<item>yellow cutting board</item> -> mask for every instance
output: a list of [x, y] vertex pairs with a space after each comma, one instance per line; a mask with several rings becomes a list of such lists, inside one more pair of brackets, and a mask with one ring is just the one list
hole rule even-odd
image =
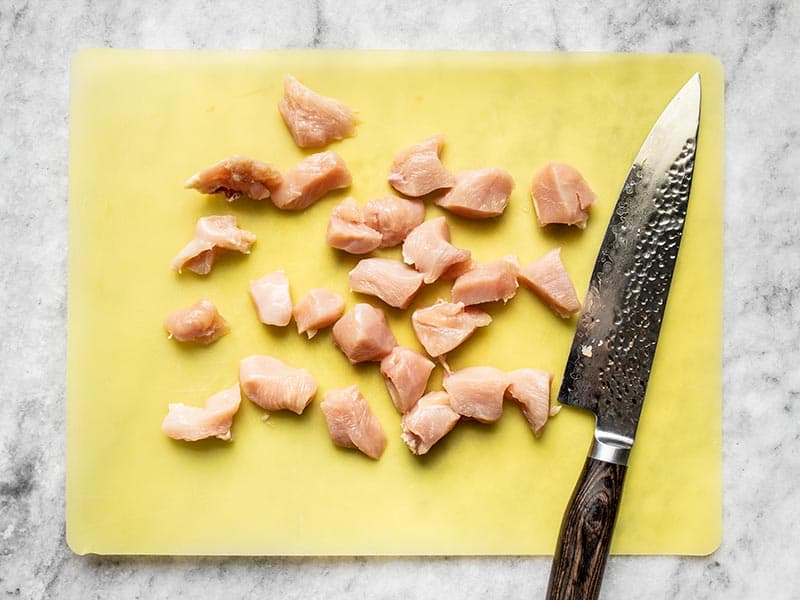
[[[295, 329], [261, 326], [247, 294], [248, 281], [279, 268], [287, 271], [295, 300], [312, 287], [327, 286], [345, 295], [348, 308], [359, 302], [382, 303], [348, 292], [347, 273], [358, 259], [333, 250], [324, 241], [329, 210], [349, 194], [362, 202], [390, 191], [385, 179], [395, 152], [436, 133], [445, 135], [444, 163], [451, 171], [490, 166], [508, 168], [517, 184], [503, 217], [476, 223], [447, 214], [454, 242], [484, 261], [513, 252], [526, 264], [558, 245], [581, 298], [623, 179], [644, 137], [672, 96], [695, 71], [701, 72], [703, 94], [699, 149], [688, 219], [612, 547], [614, 553], [706, 554], [717, 548], [721, 536], [720, 401], [723, 75], [717, 59], [702, 55], [661, 55], [310, 51], [229, 53], [87, 50], [74, 57], [71, 76], [67, 410], [67, 540], [74, 552], [110, 554], [549, 554], [553, 550], [561, 517], [592, 438], [593, 417], [569, 406], [548, 424], [542, 439], [534, 439], [517, 407], [507, 402], [502, 420], [490, 426], [464, 421], [425, 457], [414, 457], [400, 440], [400, 424], [375, 363], [351, 367], [324, 331], [310, 342]], [[181, 188], [184, 180], [198, 169], [234, 153], [254, 156], [286, 170], [307, 154], [295, 146], [276, 109], [285, 72], [358, 110], [358, 136], [331, 145], [353, 172], [352, 188], [331, 194], [302, 213], [280, 212], [268, 202], [241, 200], [233, 204]], [[235, 382], [239, 359], [261, 352], [309, 369], [319, 381], [319, 394], [303, 415], [275, 414], [265, 421], [259, 408], [244, 399], [233, 426], [233, 441], [175, 442], [159, 431], [168, 403], [202, 404], [209, 395]], [[576, 322], [558, 319], [526, 288], [510, 302], [489, 308], [495, 321], [450, 355], [450, 366], [536, 367], [552, 371], [556, 395]], [[528, 192], [532, 174], [549, 159], [570, 163], [582, 172], [599, 195], [586, 230], [537, 227]], [[331, 444], [319, 404], [324, 391], [357, 382], [390, 438], [387, 450], [378, 462]], [[191, 236], [197, 217], [230, 213], [259, 237], [250, 256], [225, 255], [207, 278], [170, 271], [169, 261]], [[232, 325], [231, 333], [207, 348], [169, 341], [161, 324], [166, 314], [204, 297], [212, 300]], [[387, 310], [390, 325], [401, 343], [419, 349], [410, 326], [410, 311]], [[445, 283], [426, 288], [411, 309], [448, 295]], [[427, 217], [444, 214], [429, 202]], [[378, 254], [399, 258], [398, 247]], [[441, 385], [438, 368], [430, 387]]]

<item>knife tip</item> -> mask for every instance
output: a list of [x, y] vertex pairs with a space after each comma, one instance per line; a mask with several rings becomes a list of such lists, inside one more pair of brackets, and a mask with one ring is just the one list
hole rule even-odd
[[678, 102], [685, 103], [689, 102], [697, 105], [699, 110], [701, 94], [701, 76], [699, 72], [695, 72], [683, 86], [673, 100], [675, 101], [682, 99]]

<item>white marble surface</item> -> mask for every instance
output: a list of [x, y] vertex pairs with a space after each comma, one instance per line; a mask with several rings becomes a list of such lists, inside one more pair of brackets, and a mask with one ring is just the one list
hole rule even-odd
[[624, 557], [610, 559], [603, 591], [606, 598], [800, 598], [800, 491], [800, 370], [800, 297], [800, 210], [799, 206], [800, 4], [791, 0], [711, 1], [696, 9], [683, 2], [588, 2], [471, 0], [444, 4], [425, 0], [384, 3], [323, 0], [316, 2], [213, 1], [144, 3], [139, 1], [31, 2], [0, 0], [0, 298], [4, 327], [0, 349], [0, 594], [6, 597], [39, 598], [407, 598], [542, 598], [550, 565], [544, 558], [365, 558], [280, 559], [102, 558], [73, 556], [64, 542], [64, 394], [68, 60], [80, 47], [211, 48], [349, 47], [364, 48], [656, 51], [704, 51], [719, 55], [726, 69], [726, 181], [724, 351], [724, 537], [720, 550], [708, 558]]

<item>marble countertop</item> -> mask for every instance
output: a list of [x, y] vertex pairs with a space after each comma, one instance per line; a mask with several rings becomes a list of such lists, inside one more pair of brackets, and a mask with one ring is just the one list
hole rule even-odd
[[605, 577], [605, 598], [800, 598], [800, 520], [796, 516], [800, 498], [800, 343], [800, 260], [798, 186], [800, 115], [800, 4], [787, 0], [710, 2], [702, 9], [671, 0], [656, 3], [521, 1], [488, 2], [477, 0], [442, 3], [419, 0], [386, 3], [327, 0], [291, 3], [270, 1], [141, 3], [137, 1], [62, 3], [0, 0], [0, 298], [6, 331], [0, 349], [0, 595], [27, 598], [264, 598], [542, 598], [550, 566], [548, 558], [137, 558], [77, 557], [64, 541], [64, 413], [68, 108], [68, 60], [81, 47], [258, 49], [263, 48], [375, 48], [681, 52], [711, 52], [723, 61], [726, 77], [726, 177], [724, 342], [724, 530], [721, 548], [710, 557], [611, 557]]

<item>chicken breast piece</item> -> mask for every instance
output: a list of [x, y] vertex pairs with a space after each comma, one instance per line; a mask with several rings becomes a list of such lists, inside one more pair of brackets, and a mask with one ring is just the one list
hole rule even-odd
[[509, 255], [505, 258], [485, 263], [477, 263], [469, 270], [457, 278], [452, 288], [451, 297], [453, 302], [460, 302], [467, 306], [502, 300], [506, 302], [514, 296], [518, 287], [517, 278], [519, 271], [519, 263], [514, 255]]
[[244, 195], [255, 200], [261, 200], [269, 198], [271, 191], [281, 183], [282, 179], [280, 172], [272, 165], [246, 156], [233, 155], [202, 170], [190, 177], [185, 183], [185, 188], [197, 190], [205, 194], [223, 193], [226, 199], [231, 202]]
[[377, 297], [392, 307], [406, 309], [423, 285], [423, 275], [401, 262], [395, 260], [380, 258], [367, 258], [359, 261], [356, 267], [349, 272], [349, 284], [352, 291]]
[[480, 366], [466, 368], [446, 375], [443, 382], [443, 386], [450, 396], [450, 404], [458, 414], [486, 423], [494, 422], [502, 416], [504, 394], [510, 383], [508, 375], [501, 370], [491, 367]]
[[475, 259], [471, 258], [468, 260], [455, 264], [448, 268], [440, 275], [439, 279], [446, 281], [454, 281], [467, 272], [479, 264]]
[[403, 243], [402, 252], [404, 262], [413, 266], [424, 275], [424, 283], [429, 284], [435, 281], [449, 268], [456, 264], [468, 261], [471, 256], [470, 251], [457, 248], [450, 243], [451, 238], [449, 228], [444, 217], [439, 217], [422, 223], [410, 232]]
[[169, 333], [169, 337], [181, 342], [194, 342], [207, 345], [215, 341], [230, 331], [230, 326], [218, 311], [215, 305], [210, 300], [202, 299], [188, 308], [175, 310], [164, 320], [163, 325]]
[[443, 144], [443, 136], [435, 136], [408, 148], [397, 154], [391, 167], [388, 182], [398, 191], [408, 196], [417, 197], [427, 194], [435, 190], [452, 186], [454, 182], [452, 174], [444, 168], [439, 157]]
[[373, 199], [368, 201], [363, 209], [365, 223], [374, 230], [382, 234], [380, 247], [391, 247], [401, 244], [412, 230], [418, 226], [424, 221], [425, 213], [425, 207], [421, 200], [403, 198], [392, 195], [388, 195], [381, 199]]
[[206, 401], [204, 407], [187, 406], [182, 403], [169, 404], [169, 411], [162, 423], [161, 429], [165, 435], [176, 440], [195, 441], [211, 437], [215, 437], [227, 441], [232, 439], [230, 431], [234, 416], [240, 407], [240, 391], [238, 384], [212, 395]]
[[535, 437], [540, 437], [549, 416], [556, 414], [560, 407], [550, 407], [550, 390], [553, 377], [551, 373], [531, 368], [524, 368], [508, 372], [510, 384], [506, 391], [506, 396], [516, 401], [519, 405]]
[[368, 225], [363, 211], [353, 198], [349, 197], [334, 208], [330, 216], [326, 236], [326, 241], [331, 247], [343, 250], [352, 254], [366, 254], [379, 247], [382, 242], [382, 234]]
[[331, 191], [349, 187], [352, 181], [351, 176], [344, 162], [333, 150], [310, 155], [285, 173], [282, 183], [273, 190], [271, 197], [273, 204], [280, 209], [287, 210], [303, 210]]
[[279, 111], [296, 144], [302, 148], [321, 147], [333, 142], [355, 134], [356, 119], [352, 110], [341, 101], [321, 95], [302, 84], [290, 74], [284, 77], [284, 95], [278, 105]]
[[200, 218], [196, 224], [194, 237], [178, 254], [171, 263], [171, 268], [181, 273], [184, 268], [200, 275], [205, 275], [209, 273], [218, 256], [230, 249], [245, 254], [250, 254], [250, 248], [257, 238], [252, 232], [239, 228], [235, 216], [228, 215], [224, 216], [209, 216]]
[[282, 269], [267, 274], [256, 280], [250, 280], [249, 291], [260, 321], [266, 325], [287, 326], [292, 318], [292, 305], [289, 287], [289, 281], [286, 274]]
[[199, 275], [207, 275], [220, 256], [225, 253], [224, 249], [215, 246], [211, 243], [200, 240], [194, 239], [189, 242], [173, 260], [171, 268], [181, 274], [184, 269], [191, 271]]
[[406, 413], [411, 410], [424, 393], [429, 379], [434, 367], [434, 363], [420, 353], [408, 348], [397, 346], [381, 360], [380, 369], [393, 403], [400, 413]]
[[534, 291], [553, 311], [563, 318], [568, 318], [580, 310], [581, 306], [573, 284], [560, 257], [560, 248], [555, 248], [533, 263], [519, 270], [519, 280]]
[[326, 393], [320, 406], [323, 412], [332, 441], [337, 445], [346, 448], [356, 448], [369, 457], [377, 460], [383, 453], [387, 444], [387, 438], [379, 421], [371, 411], [366, 401], [363, 397], [357, 384], [346, 388], [330, 390]]
[[542, 168], [534, 175], [531, 187], [531, 196], [540, 226], [555, 223], [578, 226], [585, 229], [588, 216], [587, 209], [597, 202], [597, 196], [579, 172], [571, 166], [562, 163], [550, 162]]
[[271, 412], [281, 410], [289, 410], [297, 414], [302, 414], [304, 410], [311, 402], [317, 391], [317, 384], [313, 376], [306, 369], [289, 367], [278, 359], [265, 355], [252, 355], [241, 360], [239, 368], [239, 380], [242, 390], [247, 398], [265, 410]]
[[356, 305], [335, 323], [332, 330], [334, 344], [345, 354], [351, 364], [368, 361], [379, 361], [388, 354], [398, 344], [388, 325], [383, 311], [364, 303]]
[[293, 314], [299, 333], [306, 333], [309, 340], [313, 338], [319, 330], [333, 325], [343, 314], [345, 305], [344, 299], [339, 295], [326, 288], [318, 288], [311, 290], [296, 303], [293, 310]]
[[434, 305], [416, 310], [412, 315], [412, 326], [418, 339], [430, 356], [437, 357], [443, 355], [457, 347], [472, 335], [476, 328], [489, 325], [492, 320], [488, 314], [477, 308], [465, 308], [464, 304], [445, 302], [440, 300]]
[[424, 455], [440, 440], [455, 427], [460, 418], [459, 414], [453, 410], [447, 392], [435, 391], [427, 394], [420, 399], [411, 411], [403, 415], [401, 422], [403, 432], [401, 437], [412, 452], [418, 455]]
[[455, 176], [455, 185], [444, 195], [435, 201], [437, 205], [465, 218], [474, 219], [483, 219], [495, 217], [501, 215], [508, 204], [510, 196], [514, 188], [514, 181], [509, 172], [503, 169], [495, 168], [487, 168], [461, 172]]

